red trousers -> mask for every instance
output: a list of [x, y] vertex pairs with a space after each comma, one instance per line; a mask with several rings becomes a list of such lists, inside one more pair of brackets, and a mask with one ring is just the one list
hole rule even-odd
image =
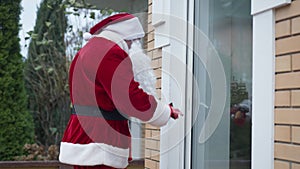
[[117, 169], [115, 168], [103, 165], [99, 165], [97, 166], [74, 166], [74, 169]]

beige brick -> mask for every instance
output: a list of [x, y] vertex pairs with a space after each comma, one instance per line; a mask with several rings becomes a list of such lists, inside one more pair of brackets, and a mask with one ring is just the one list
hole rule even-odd
[[160, 98], [166, 98], [161, 94], [163, 94], [161, 90], [162, 89], [157, 89], [156, 92], [157, 92], [157, 96]]
[[275, 71], [278, 72], [282, 72], [291, 71], [291, 56], [289, 55], [284, 56], [276, 57], [276, 62]]
[[154, 41], [152, 41], [148, 43], [148, 49], [147, 50], [149, 51], [154, 49]]
[[150, 23], [149, 20], [152, 20], [152, 13], [148, 13], [148, 23]]
[[290, 106], [291, 104], [291, 96], [290, 91], [276, 91], [275, 94], [275, 106]]
[[276, 35], [275, 34], [276, 38], [287, 36], [291, 34], [291, 24], [290, 20], [287, 20], [283, 21], [276, 23], [275, 27]]
[[145, 158], [151, 158], [151, 151], [153, 150], [145, 149]]
[[151, 139], [145, 139], [145, 148], [148, 149], [155, 149], [156, 151], [157, 146], [156, 141], [155, 141]]
[[300, 106], [300, 90], [293, 90], [291, 93], [291, 105], [294, 106]]
[[274, 169], [290, 169], [290, 166], [289, 162], [279, 161], [280, 160], [275, 160], [274, 165]]
[[161, 79], [157, 79], [156, 82], [156, 89], [162, 88], [161, 87]]
[[154, 28], [152, 24], [148, 24], [148, 30], [147, 28], [148, 31], [146, 32], [150, 32], [154, 31]]
[[275, 150], [274, 148], [275, 154], [274, 152], [275, 158], [284, 160], [295, 161], [300, 162], [300, 146], [298, 145], [287, 144], [281, 143], [275, 143]]
[[152, 5], [151, 3], [148, 7], [148, 13], [152, 13]]
[[145, 138], [151, 138], [152, 136], [152, 130], [146, 130], [145, 134]]
[[292, 129], [292, 142], [296, 143], [300, 143], [300, 127], [293, 126]]
[[291, 137], [290, 126], [280, 126], [276, 125], [275, 128], [275, 140], [278, 141], [289, 142], [291, 141]]
[[152, 60], [153, 55], [153, 51], [149, 51], [148, 50], [147, 54]]
[[279, 74], [275, 75], [275, 88], [278, 89], [285, 89], [300, 88], [300, 72], [293, 72], [291, 73], [287, 73]]
[[160, 130], [146, 130], [146, 137], [145, 135], [146, 139], [157, 140], [155, 141], [160, 141]]
[[162, 56], [162, 49], [160, 48], [156, 49], [153, 51], [153, 59], [161, 58]]
[[152, 4], [152, 0], [148, 0], [148, 5]]
[[153, 150], [145, 149], [145, 158], [151, 158], [151, 151]]
[[276, 12], [275, 16], [276, 20], [277, 21], [293, 17], [299, 15], [300, 15], [300, 2], [299, 0], [297, 1], [293, 1], [291, 4], [277, 9]]
[[161, 66], [161, 59], [156, 59], [151, 61], [151, 65], [153, 69], [161, 68], [162, 64]]
[[300, 33], [300, 17], [299, 17], [292, 19], [292, 29], [291, 27], [292, 34], [295, 34]]
[[300, 169], [300, 164], [294, 163], [292, 163], [292, 168], [290, 169]]
[[296, 109], [282, 108], [279, 108], [275, 109], [275, 115], [274, 120], [275, 118], [275, 124], [287, 124], [296, 125], [300, 125], [300, 109]]
[[300, 35], [298, 36], [294, 36], [277, 40], [276, 41], [276, 55], [288, 54], [289, 53], [296, 52], [300, 52]]
[[145, 147], [149, 149], [155, 150], [159, 150], [160, 148], [160, 142], [156, 140], [148, 139], [146, 139], [145, 142]]
[[149, 168], [150, 169], [158, 169], [159, 163], [159, 162], [147, 159], [145, 161], [145, 167]]
[[151, 150], [151, 159], [158, 161], [160, 160], [160, 152], [158, 151]]
[[152, 14], [149, 13], [148, 16], [148, 24], [151, 24], [152, 22]]
[[293, 55], [292, 56], [292, 70], [300, 70], [300, 54], [295, 54]]
[[162, 74], [162, 69], [160, 68], [156, 69], [154, 69], [154, 74], [157, 78], [161, 78]]
[[154, 130], [153, 129], [151, 138], [159, 141], [160, 139], [160, 131], [156, 130]]
[[154, 32], [152, 32], [154, 31], [150, 32], [147, 34], [148, 38], [148, 42], [150, 42], [154, 40]]
[[145, 127], [146, 129], [157, 130], [159, 130], [161, 128], [153, 126], [147, 123], [146, 122]]
[[159, 150], [155, 150], [147, 149], [149, 152], [148, 153], [152, 155], [148, 157], [146, 158], [148, 159], [158, 161], [160, 160], [160, 151]]
[[159, 58], [154, 60], [158, 60], [159, 65], [158, 68], [162, 68], [162, 58]]
[[147, 41], [148, 37], [146, 35], [143, 39], [143, 43], [142, 46], [145, 51], [147, 51], [148, 44], [147, 43], [148, 39]]

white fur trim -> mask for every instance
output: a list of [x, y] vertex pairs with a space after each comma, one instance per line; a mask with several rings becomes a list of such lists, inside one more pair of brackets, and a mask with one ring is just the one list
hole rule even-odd
[[144, 37], [145, 35], [145, 33], [142, 26], [137, 17], [135, 17], [133, 18], [119, 22], [109, 25], [105, 28], [103, 29], [106, 30], [111, 31], [116, 33], [120, 35], [124, 40], [131, 40]]
[[101, 143], [78, 144], [76, 144], [65, 142], [61, 142], [59, 161], [66, 164], [75, 165], [85, 166], [104, 165], [111, 166], [117, 168], [126, 168], [128, 164], [129, 150], [129, 148], [127, 149], [120, 148], [105, 144]]
[[85, 32], [84, 34], [83, 32], [83, 36], [84, 40], [88, 41], [92, 36], [89, 32]]
[[152, 118], [148, 121], [146, 122], [154, 126], [162, 127], [162, 126], [166, 125], [169, 120], [171, 112], [171, 111], [170, 107], [166, 104], [160, 103], [162, 102], [157, 101], [157, 106]]
[[131, 47], [129, 51], [129, 55], [131, 59], [132, 63], [133, 70], [134, 76], [134, 80], [140, 84], [139, 88], [143, 89], [144, 92], [155, 97], [157, 96], [156, 89], [156, 78], [154, 74], [153, 68], [151, 66], [151, 61], [150, 57], [146, 55], [142, 49], [141, 43], [137, 40], [136, 40], [132, 42]]
[[129, 52], [128, 46], [126, 42], [119, 36], [120, 35], [114, 32], [105, 30], [103, 31], [99, 34], [94, 36], [95, 37], [101, 37], [109, 40], [115, 43], [122, 49], [127, 53]]

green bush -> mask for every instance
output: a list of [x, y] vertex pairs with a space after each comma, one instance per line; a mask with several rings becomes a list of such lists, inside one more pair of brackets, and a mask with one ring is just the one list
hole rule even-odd
[[19, 17], [21, 8], [20, 5], [21, 0], [9, 0], [7, 1], [1, 1], [0, 6], [0, 78], [0, 160], [11, 160], [14, 156], [21, 155], [23, 150], [22, 149], [25, 143], [31, 143], [33, 140], [33, 124], [32, 117], [25, 107], [27, 107], [26, 94], [24, 86], [24, 82], [23, 69], [24, 65], [20, 51], [18, 34], [19, 30]]

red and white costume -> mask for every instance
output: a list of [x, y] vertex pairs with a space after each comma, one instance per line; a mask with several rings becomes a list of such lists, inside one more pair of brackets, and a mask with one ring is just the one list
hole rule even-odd
[[[128, 55], [128, 47], [124, 40], [129, 40], [143, 37], [144, 33], [137, 18], [127, 13], [112, 16], [100, 22], [89, 31], [93, 36], [89, 41], [77, 54], [72, 62], [70, 69], [70, 76], [69, 80], [71, 99], [76, 111], [76, 105], [90, 107], [98, 107], [106, 111], [113, 111], [117, 109], [120, 113], [130, 117], [134, 117], [151, 124], [155, 126], [164, 126], [169, 120], [171, 111], [169, 105], [162, 103], [146, 92], [142, 89], [139, 83], [134, 80], [134, 75], [131, 60]], [[126, 168], [130, 154], [131, 135], [129, 129], [128, 120], [108, 120], [101, 117], [82, 114], [72, 114], [66, 129], [61, 143], [59, 160], [63, 163], [70, 164], [76, 166], [99, 166], [103, 165], [115, 168]]]

